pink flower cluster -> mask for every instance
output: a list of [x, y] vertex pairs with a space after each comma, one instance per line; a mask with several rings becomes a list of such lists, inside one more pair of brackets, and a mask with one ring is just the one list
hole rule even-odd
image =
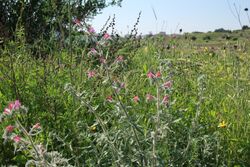
[[133, 99], [134, 102], [137, 103], [141, 100], [140, 99], [139, 96], [134, 96]]
[[95, 33], [95, 29], [94, 28], [90, 26], [88, 29], [88, 32], [91, 33]]
[[41, 127], [40, 123], [35, 123], [37, 124], [33, 125], [33, 129], [41, 129]]
[[172, 81], [168, 81], [166, 82], [162, 85], [165, 89], [170, 89], [172, 86]]
[[120, 57], [119, 55], [116, 59], [116, 62], [119, 62], [117, 63], [122, 62], [124, 61], [124, 57], [120, 55]]
[[88, 78], [92, 78], [96, 76], [96, 72], [94, 71], [88, 71], [87, 74]]
[[15, 127], [12, 125], [8, 125], [6, 128], [7, 133], [9, 133], [13, 132], [13, 131]]
[[169, 97], [170, 96], [166, 95], [163, 97], [162, 104], [167, 105], [169, 102]]
[[147, 77], [150, 79], [158, 78], [162, 78], [160, 77], [162, 76], [160, 71], [159, 71], [154, 74], [154, 73], [150, 71], [147, 73]]
[[19, 135], [15, 135], [17, 136], [14, 136], [12, 140], [16, 143], [19, 143], [21, 141], [21, 137]]
[[111, 95], [107, 97], [106, 100], [109, 102], [113, 102], [113, 97]]
[[9, 103], [8, 107], [4, 109], [3, 114], [8, 115], [12, 114], [13, 110], [19, 110], [21, 106], [21, 104], [19, 100], [15, 100], [14, 102]]
[[104, 39], [106, 40], [111, 39], [110, 35], [107, 33], [106, 32], [103, 36]]
[[146, 101], [149, 102], [154, 100], [156, 98], [154, 96], [148, 93], [146, 96]]
[[[23, 130], [19, 129], [20, 124], [19, 126], [18, 124], [20, 123], [16, 122], [17, 126], [16, 127], [12, 125], [10, 125], [6, 126], [5, 131], [6, 137], [10, 139], [16, 143], [18, 143], [22, 141], [22, 137], [20, 135], [13, 133], [16, 128], [17, 133], [19, 131], [23, 132], [21, 131]], [[10, 115], [15, 111], [20, 109], [21, 107], [21, 102], [18, 100], [13, 101], [15, 102], [11, 102], [7, 105], [9, 106], [5, 108], [3, 112], [4, 115]], [[32, 129], [36, 129], [40, 130], [41, 128], [41, 127], [40, 123], [35, 123], [37, 124], [33, 125]]]
[[[147, 95], [146, 93], [146, 101], [149, 102], [153, 101], [157, 98], [156, 97], [148, 93]], [[167, 105], [169, 102], [169, 96], [167, 95], [166, 94], [163, 98], [161, 103], [165, 105]], [[138, 97], [137, 95], [133, 97], [133, 99], [134, 103], [138, 103], [140, 100], [139, 95]]]

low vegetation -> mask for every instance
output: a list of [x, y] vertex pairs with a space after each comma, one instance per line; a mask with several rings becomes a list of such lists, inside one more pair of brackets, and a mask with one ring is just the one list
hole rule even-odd
[[[250, 166], [250, 152], [250, 64], [249, 35], [248, 30], [229, 33], [231, 38], [225, 38], [225, 32], [184, 34], [176, 36], [158, 35], [138, 38], [133, 34], [126, 38], [120, 37], [106, 31], [98, 33], [89, 25], [83, 25], [76, 21], [71, 33], [62, 46], [55, 37], [47, 41], [40, 40], [32, 45], [25, 42], [25, 34], [22, 28], [18, 29], [15, 40], [6, 41], [1, 51], [0, 62], [0, 134], [2, 138], [0, 144], [0, 165], [33, 166], [178, 166]], [[79, 27], [84, 30], [80, 32], [76, 31]]]

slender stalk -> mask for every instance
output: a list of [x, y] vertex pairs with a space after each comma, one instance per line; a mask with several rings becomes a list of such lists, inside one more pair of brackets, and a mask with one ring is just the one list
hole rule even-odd
[[72, 36], [71, 38], [72, 32], [72, 16], [71, 9], [70, 0], [69, 0], [68, 4], [68, 8], [69, 18], [68, 17], [69, 21], [69, 47], [70, 63], [70, 73], [71, 83], [73, 83], [73, 61], [72, 46]]
[[115, 146], [111, 141], [109, 138], [106, 127], [105, 126], [105, 125], [102, 120], [92, 107], [92, 106], [87, 103], [83, 101], [83, 102], [85, 105], [86, 106], [87, 106], [94, 115], [99, 123], [100, 123], [100, 125], [104, 133], [107, 138], [108, 141], [111, 145], [113, 149], [112, 154], [113, 157], [115, 162], [118, 163], [115, 165], [120, 166], [120, 164], [116, 161], [115, 161], [116, 157], [116, 153], [118, 157], [119, 153], [119, 151], [117, 150]]
[[32, 139], [30, 135], [22, 125], [18, 119], [19, 118], [15, 118], [15, 120], [18, 125], [21, 129], [21, 130], [25, 135], [26, 137], [27, 135], [29, 142], [30, 140], [30, 143], [36, 154], [37, 158], [39, 158], [40, 160], [44, 160], [44, 161], [46, 164], [47, 167], [49, 164], [45, 159], [43, 156], [43, 159], [41, 159], [42, 158], [38, 155], [40, 155]]
[[[113, 94], [114, 92], [115, 96], [119, 103], [121, 108], [127, 119], [132, 128], [132, 130], [134, 134], [135, 138], [137, 144], [140, 149], [140, 151], [144, 151], [143, 150], [141, 147], [141, 146], [138, 135], [136, 130], [140, 131], [140, 130], [137, 126], [137, 125], [133, 123], [131, 118], [128, 113], [125, 106], [119, 97], [119, 96], [116, 91], [116, 90], [113, 89]], [[112, 86], [112, 82], [111, 78], [109, 74], [108, 68], [106, 67], [107, 74], [108, 78], [109, 81], [111, 86]], [[141, 165], [144, 166], [146, 165], [143, 165], [147, 162], [145, 161], [143, 156], [141, 156]]]
[[152, 141], [152, 145], [153, 149], [152, 147], [153, 159], [153, 167], [157, 166], [157, 159], [156, 150], [156, 146], [158, 131], [160, 124], [160, 89], [158, 84], [156, 85], [157, 101], [156, 105], [157, 111], [157, 115], [156, 120], [155, 124], [156, 122], [155, 130], [152, 137], [153, 137]]
[[14, 60], [12, 56], [10, 54], [9, 58], [10, 56], [10, 64], [11, 68], [12, 80], [13, 83], [12, 84], [13, 89], [15, 93], [15, 98], [17, 99], [21, 98], [19, 96], [19, 91], [17, 85], [16, 75], [14, 67]]

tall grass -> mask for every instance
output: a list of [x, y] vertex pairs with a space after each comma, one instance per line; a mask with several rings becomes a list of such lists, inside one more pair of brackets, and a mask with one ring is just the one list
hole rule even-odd
[[[36, 136], [32, 147], [23, 141], [16, 142], [10, 135], [5, 143], [1, 143], [0, 161], [2, 165], [13, 165], [22, 166], [27, 163], [43, 166], [50, 163], [60, 166], [183, 166], [249, 166], [250, 150], [249, 79], [250, 59], [245, 40], [238, 41], [236, 50], [232, 44], [223, 43], [214, 47], [208, 43], [198, 44], [194, 41], [180, 37], [172, 37], [156, 36], [149, 38], [145, 38], [139, 42], [135, 38], [131, 40], [87, 31], [83, 33], [75, 32], [72, 27], [71, 39], [66, 40], [66, 48], [62, 49], [52, 40], [47, 43], [41, 41], [31, 46], [24, 43], [22, 30], [18, 34], [18, 40], [9, 42], [1, 52], [0, 63], [0, 92], [1, 112], [12, 100], [19, 99], [28, 109], [28, 114], [20, 114], [15, 120], [2, 114], [2, 118], [0, 134], [6, 134], [6, 125], [13, 125], [17, 128], [12, 132], [24, 139], [28, 138], [33, 141], [24, 130], [29, 129], [39, 121], [42, 131]], [[50, 159], [40, 159], [32, 153], [38, 144], [46, 148], [46, 152], [53, 157], [54, 150], [57, 154], [54, 159], [64, 160], [60, 165]], [[13, 141], [17, 147], [26, 146], [18, 152], [13, 152]], [[37, 163], [43, 160], [47, 163]]]

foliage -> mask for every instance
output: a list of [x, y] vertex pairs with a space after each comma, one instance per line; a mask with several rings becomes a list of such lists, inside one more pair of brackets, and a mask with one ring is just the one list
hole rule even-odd
[[[200, 43], [201, 36], [194, 41], [174, 36], [153, 36], [143, 39], [117, 37], [103, 32], [99, 33], [95, 32], [90, 25], [76, 25], [72, 27], [82, 26], [83, 32], [73, 32], [66, 42], [66, 48], [61, 48], [50, 39], [48, 43], [42, 40], [32, 45], [28, 45], [25, 41], [25, 32], [22, 28], [17, 32], [15, 41], [9, 41], [6, 46], [1, 52], [0, 63], [0, 109], [3, 116], [10, 111], [16, 115], [8, 115], [0, 125], [0, 133], [3, 139], [0, 145], [1, 149], [0, 158], [1, 165], [12, 165], [23, 166], [27, 163], [44, 161], [34, 154], [34, 148], [45, 148], [48, 157], [47, 161], [58, 159], [65, 164], [75, 166], [249, 166], [250, 153], [249, 140], [250, 127], [249, 116], [249, 63], [248, 37], [235, 41], [221, 41], [221, 34], [209, 34], [212, 38], [206, 43]], [[29, 133], [38, 122], [41, 129], [37, 129], [38, 134], [29, 139]], [[24, 107], [16, 108], [11, 105], [15, 99], [20, 99], [13, 104], [23, 104], [28, 108], [29, 112]], [[28, 146], [13, 153], [17, 141], [22, 146]], [[7, 135], [6, 130], [11, 130], [10, 124], [17, 128]], [[33, 48], [37, 48], [38, 57], [33, 57]], [[16, 134], [22, 136], [24, 140], [15, 139]], [[46, 50], [47, 56], [41, 56]], [[198, 34], [189, 34], [194, 37]], [[33, 148], [31, 141], [35, 143]]]
[[230, 30], [226, 30], [222, 28], [220, 28], [215, 30], [214, 31], [214, 32], [218, 32], [231, 33], [231, 31]]
[[99, 13], [106, 7], [112, 5], [120, 5], [122, 0], [114, 0], [110, 1], [106, 0], [89, 0], [85, 1], [79, 0], [56, 0], [58, 1], [51, 0], [47, 1], [41, 0], [32, 0], [28, 1], [22, 0], [18, 1], [14, 0], [4, 0], [0, 5], [1, 16], [0, 31], [0, 36], [3, 37], [12, 38], [16, 30], [22, 26], [24, 27], [27, 42], [32, 43], [38, 39], [44, 39], [49, 40], [52, 34], [56, 34], [63, 40], [68, 36], [69, 32], [69, 28], [74, 20], [76, 19], [80, 20], [84, 22]]
[[243, 25], [242, 28], [242, 30], [245, 30], [250, 29], [247, 25]]

